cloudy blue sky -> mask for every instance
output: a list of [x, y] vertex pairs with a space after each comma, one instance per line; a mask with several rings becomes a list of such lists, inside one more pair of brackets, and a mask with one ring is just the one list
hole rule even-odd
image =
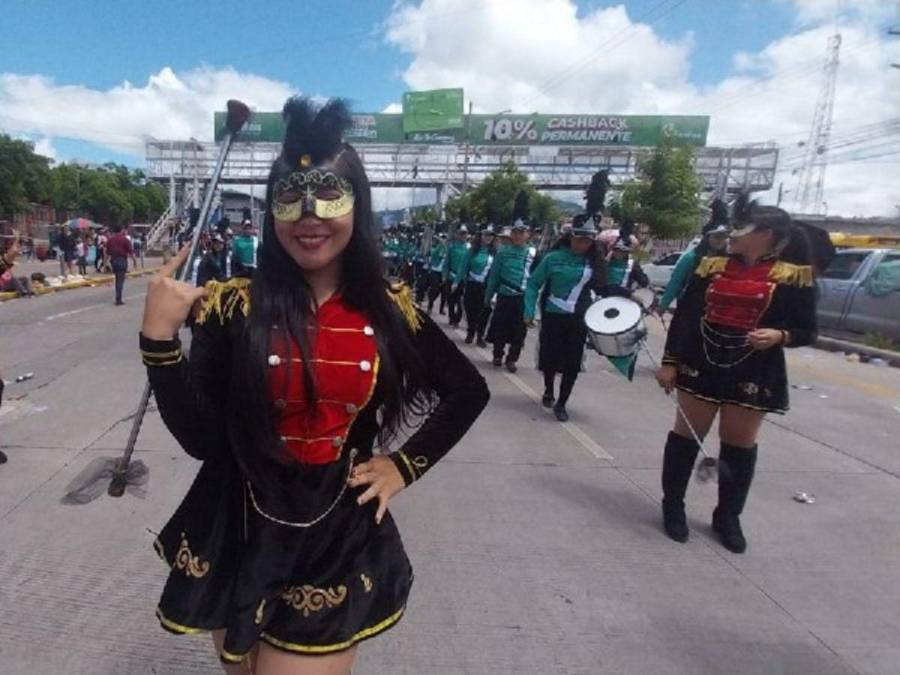
[[671, 0], [584, 1], [548, 0], [283, 1], [206, 3], [161, 1], [7, 0], [1, 12], [5, 47], [0, 58], [0, 130], [34, 140], [39, 150], [59, 161], [75, 159], [142, 164], [144, 137], [210, 139], [212, 112], [233, 96], [259, 109], [276, 110], [291, 92], [350, 97], [358, 111], [387, 110], [406, 90], [461, 85], [477, 111], [711, 114], [711, 144], [775, 140], [785, 148], [784, 182], [788, 185], [797, 143], [806, 137], [819, 87], [827, 37], [839, 26], [843, 39], [834, 121], [835, 137], [854, 140], [859, 128], [873, 128], [872, 139], [841, 155], [842, 162], [829, 169], [827, 196], [831, 209], [853, 214], [894, 213], [900, 192], [900, 140], [893, 122], [900, 118], [900, 71], [889, 66], [900, 61], [900, 39], [887, 36], [888, 27], [900, 24], [895, 3], [888, 0]]

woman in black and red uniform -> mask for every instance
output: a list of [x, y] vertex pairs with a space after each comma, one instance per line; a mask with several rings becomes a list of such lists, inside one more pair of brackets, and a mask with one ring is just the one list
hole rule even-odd
[[[392, 627], [404, 614], [413, 572], [387, 506], [393, 496], [428, 471], [463, 436], [487, 403], [488, 390], [477, 370], [433, 322], [415, 306], [408, 288], [392, 286], [385, 280], [372, 213], [369, 185], [359, 155], [340, 138], [352, 121], [342, 101], [333, 101], [321, 108], [304, 99], [290, 99], [285, 106], [286, 135], [282, 152], [270, 171], [260, 263], [253, 279], [238, 278], [197, 289], [167, 278], [187, 258], [184, 250], [151, 282], [139, 341], [163, 420], [187, 453], [203, 462], [195, 481], [156, 541], [156, 550], [171, 571], [156, 613], [163, 627], [178, 634], [211, 631], [226, 672], [265, 675], [350, 672], [357, 643]], [[185, 357], [176, 333], [198, 299], [189, 359]], [[411, 420], [425, 419], [393, 453], [381, 454]]]
[[[757, 455], [757, 434], [766, 413], [785, 413], [788, 409], [788, 387], [784, 348], [811, 344], [816, 336], [815, 293], [809, 247], [804, 232], [791, 224], [790, 216], [779, 208], [758, 205], [742, 196], [735, 205], [728, 256], [702, 258], [676, 311], [668, 335], [663, 362], [656, 379], [668, 391], [678, 388], [678, 400], [694, 430], [703, 438], [718, 413], [720, 441], [719, 502], [713, 514], [713, 528], [726, 548], [739, 554], [747, 548], [739, 519], [753, 478]], [[664, 527], [670, 538], [686, 542], [688, 535], [683, 499], [699, 447], [683, 417], [678, 415], [665, 447], [662, 477]]]

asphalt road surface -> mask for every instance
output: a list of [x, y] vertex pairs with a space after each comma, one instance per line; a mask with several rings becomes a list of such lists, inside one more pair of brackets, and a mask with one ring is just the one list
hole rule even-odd
[[[743, 520], [750, 544], [745, 556], [730, 555], [711, 538], [709, 526], [716, 486], [692, 483], [687, 497], [692, 539], [684, 546], [669, 541], [661, 532], [658, 500], [661, 449], [675, 411], [656, 386], [646, 356], [633, 383], [626, 382], [593, 353], [569, 405], [571, 423], [561, 425], [539, 406], [540, 380], [528, 344], [518, 376], [492, 369], [483, 351], [463, 346], [487, 376], [492, 393], [491, 404], [470, 434], [425, 478], [397, 497], [393, 507], [417, 575], [407, 615], [395, 629], [362, 645], [355, 673], [587, 673], [795, 673], [799, 674], [900, 673], [900, 370], [846, 362], [841, 355], [802, 348], [789, 354], [793, 411], [764, 425], [757, 476]], [[167, 571], [152, 550], [152, 538], [182, 498], [199, 465], [180, 451], [151, 408], [138, 441], [136, 456], [151, 466], [146, 497], [107, 498], [80, 507], [59, 504], [65, 486], [91, 459], [121, 453], [144, 381], [136, 340], [146, 278], [127, 282], [125, 307], [112, 306], [112, 288], [81, 289], [0, 304], [0, 370], [7, 381], [31, 371], [34, 379], [8, 386], [0, 416], [0, 442], [10, 461], [0, 467], [0, 672], [4, 675], [190, 673], [220, 673], [208, 636], [174, 637], [160, 630], [153, 613]], [[792, 500], [798, 490], [816, 495], [814, 505]], [[659, 330], [655, 326], [650, 349], [659, 352]]]

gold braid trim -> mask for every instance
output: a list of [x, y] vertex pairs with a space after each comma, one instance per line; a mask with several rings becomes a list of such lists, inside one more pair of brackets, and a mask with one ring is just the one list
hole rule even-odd
[[728, 262], [729, 258], [722, 256], [712, 256], [702, 258], [695, 271], [695, 275], [701, 278], [706, 278], [716, 273], [720, 273], [724, 271]]
[[801, 287], [811, 287], [813, 284], [813, 271], [811, 266], [807, 265], [797, 265], [779, 260], [773, 266], [769, 274], [769, 278], [773, 281], [784, 284]]
[[205, 287], [209, 293], [202, 303], [196, 319], [196, 324], [203, 324], [214, 313], [222, 323], [233, 316], [235, 309], [239, 309], [246, 318], [250, 308], [250, 279], [242, 277], [235, 277], [225, 282], [211, 281], [207, 283]]
[[423, 321], [416, 306], [412, 290], [406, 284], [400, 283], [392, 284], [389, 294], [389, 297], [395, 302], [413, 333], [416, 333], [423, 326]]

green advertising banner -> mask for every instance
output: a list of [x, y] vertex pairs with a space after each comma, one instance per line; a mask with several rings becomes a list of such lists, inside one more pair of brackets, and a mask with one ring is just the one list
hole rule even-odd
[[[461, 144], [467, 141], [466, 126], [469, 130], [468, 141], [474, 145], [617, 146], [655, 146], [665, 134], [680, 142], [694, 146], [705, 146], [709, 125], [709, 116], [572, 115], [473, 115], [463, 117], [463, 128], [437, 131], [404, 132], [404, 115], [374, 113], [353, 115], [354, 124], [344, 138], [352, 144]], [[253, 114], [239, 138], [244, 141], [281, 142], [284, 130], [280, 113], [262, 112]], [[214, 118], [215, 140], [220, 142], [224, 136], [225, 112], [216, 112]]]
[[463, 88], [404, 93], [402, 99], [403, 129], [404, 133], [425, 132], [442, 130], [459, 129], [463, 128]]

